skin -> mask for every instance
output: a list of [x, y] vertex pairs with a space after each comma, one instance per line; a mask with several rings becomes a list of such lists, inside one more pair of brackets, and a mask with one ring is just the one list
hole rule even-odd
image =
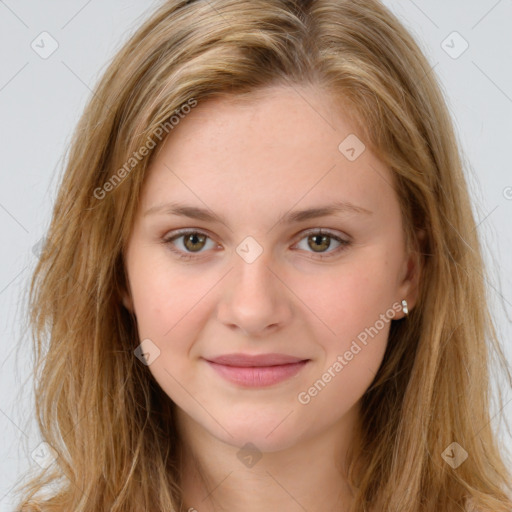
[[[384, 357], [391, 320], [349, 361], [308, 404], [299, 403], [298, 394], [308, 390], [351, 347], [352, 341], [404, 298], [411, 310], [416, 300], [419, 274], [414, 253], [407, 253], [398, 199], [393, 189], [391, 172], [366, 148], [355, 161], [349, 161], [337, 147], [350, 134], [357, 134], [340, 105], [319, 88], [274, 86], [245, 98], [211, 99], [197, 105], [173, 130], [150, 165], [125, 256], [129, 285], [122, 304], [136, 314], [140, 340], [149, 338], [161, 353], [147, 368], [177, 407], [178, 430], [184, 441], [183, 489], [185, 505], [200, 512], [244, 510], [331, 511], [348, 510], [352, 497], [345, 480], [345, 459], [358, 425], [360, 398], [370, 385]], [[296, 376], [272, 386], [247, 389], [223, 380], [203, 358], [236, 352], [252, 354], [281, 353], [311, 360]], [[336, 201], [348, 201], [372, 213], [347, 211], [293, 224], [277, 224], [283, 213], [320, 206]], [[145, 210], [170, 200], [208, 209], [226, 219], [224, 224], [159, 213], [144, 215]], [[235, 251], [247, 236], [253, 237], [264, 251], [250, 264]], [[162, 243], [181, 228], [196, 229], [210, 237], [203, 243], [184, 245], [186, 236]], [[351, 243], [343, 246], [332, 237], [315, 252], [313, 234], [305, 230], [322, 228]], [[236, 454], [250, 441], [262, 456], [252, 468], [242, 463]], [[192, 256], [191, 260], [181, 260], [170, 248]], [[198, 477], [197, 464], [201, 464], [207, 484]], [[395, 308], [393, 321], [405, 316]]]

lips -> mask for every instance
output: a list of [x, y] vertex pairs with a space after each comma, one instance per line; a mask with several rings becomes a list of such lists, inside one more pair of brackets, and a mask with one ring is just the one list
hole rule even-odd
[[269, 354], [251, 355], [238, 353], [236, 354], [229, 354], [212, 358], [206, 359], [207, 363], [215, 372], [226, 380], [235, 385], [247, 388], [257, 388], [275, 385], [291, 378], [298, 374], [307, 365], [310, 360], [282, 354]]
[[283, 365], [297, 363], [308, 360], [306, 359], [283, 354], [274, 353], [254, 355], [239, 353], [234, 353], [206, 359], [211, 362], [227, 366], [244, 367], [265, 367]]

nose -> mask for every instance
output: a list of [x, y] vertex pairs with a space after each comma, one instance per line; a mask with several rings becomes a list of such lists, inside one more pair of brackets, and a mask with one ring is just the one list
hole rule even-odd
[[254, 337], [262, 336], [283, 327], [290, 322], [292, 311], [290, 300], [292, 295], [285, 283], [284, 277], [263, 252], [255, 261], [249, 263], [235, 253], [234, 258], [234, 268], [228, 275], [228, 279], [224, 280], [221, 295], [217, 309], [217, 318], [232, 330], [238, 330], [246, 335]]

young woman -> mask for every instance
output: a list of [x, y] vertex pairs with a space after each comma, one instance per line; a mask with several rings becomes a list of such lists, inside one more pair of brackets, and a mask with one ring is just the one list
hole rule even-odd
[[171, 1], [164, 3], [115, 57], [95, 92], [77, 128], [43, 252], [30, 288], [36, 364], [36, 409], [40, 429], [55, 461], [22, 488], [20, 510], [92, 512], [105, 511], [310, 511], [370, 512], [511, 511], [511, 477], [501, 445], [490, 425], [490, 370], [493, 353], [507, 370], [486, 301], [481, 252], [452, 123], [433, 72], [411, 35], [378, 0]]

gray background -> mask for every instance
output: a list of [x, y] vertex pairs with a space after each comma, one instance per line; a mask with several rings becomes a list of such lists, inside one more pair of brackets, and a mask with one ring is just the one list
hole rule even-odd
[[[0, 1], [0, 123], [1, 128], [0, 221], [2, 240], [0, 252], [0, 380], [2, 392], [0, 396], [0, 511], [13, 510], [11, 488], [21, 473], [35, 464], [31, 454], [41, 441], [34, 423], [30, 375], [31, 357], [28, 333], [24, 330], [26, 313], [24, 300], [29, 278], [36, 262], [34, 247], [45, 233], [62, 169], [63, 157], [73, 129], [97, 79], [105, 69], [111, 56], [160, 2], [108, 0]], [[465, 156], [468, 179], [474, 201], [479, 233], [484, 243], [489, 269], [487, 283], [504, 349], [511, 363], [512, 271], [512, 232], [509, 224], [512, 213], [512, 177], [509, 151], [512, 140], [512, 0], [393, 1], [385, 0], [386, 4], [396, 13], [419, 42], [442, 84]], [[493, 408], [495, 427], [500, 430], [504, 445], [512, 452], [512, 437], [503, 427], [502, 418], [512, 423], [512, 390], [504, 387], [505, 409]], [[58, 44], [57, 51], [44, 59], [30, 46], [39, 44], [39, 53], [51, 49], [52, 40], [40, 33], [47, 31]], [[40, 37], [46, 37], [43, 49]]]

